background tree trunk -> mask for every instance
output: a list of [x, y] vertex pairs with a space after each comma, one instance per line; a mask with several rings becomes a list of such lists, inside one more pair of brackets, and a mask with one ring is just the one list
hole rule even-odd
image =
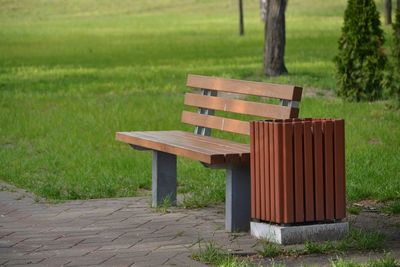
[[[260, 0], [260, 20], [265, 23], [266, 21], [267, 4], [267, 0]], [[400, 0], [397, 0], [399, 1], [400, 1]]]
[[385, 21], [385, 25], [388, 25], [392, 23], [392, 1], [390, 0], [384, 0], [384, 9]]
[[267, 0], [267, 8], [265, 28], [265, 39], [264, 62], [264, 71], [265, 75], [270, 76], [278, 76], [283, 74], [287, 74], [287, 70], [284, 63], [285, 39], [285, 12], [287, 0]]
[[239, 0], [239, 33], [241, 36], [244, 35], [244, 30], [243, 13], [243, 1], [241, 0]]
[[397, 10], [400, 10], [400, 0], [397, 0]]

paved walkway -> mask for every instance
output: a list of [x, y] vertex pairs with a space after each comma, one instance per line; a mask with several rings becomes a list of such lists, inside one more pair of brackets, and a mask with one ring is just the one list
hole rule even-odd
[[199, 248], [199, 241], [214, 241], [225, 249], [241, 254], [254, 253], [257, 240], [246, 234], [229, 234], [224, 231], [224, 215], [222, 206], [196, 210], [190, 210], [175, 208], [169, 213], [160, 213], [149, 207], [149, 197], [140, 197], [78, 201], [70, 201], [59, 204], [49, 204], [37, 202], [31, 194], [0, 182], [0, 265], [61, 266], [85, 266], [89, 265], [104, 266], [205, 266], [190, 259], [191, 253]]

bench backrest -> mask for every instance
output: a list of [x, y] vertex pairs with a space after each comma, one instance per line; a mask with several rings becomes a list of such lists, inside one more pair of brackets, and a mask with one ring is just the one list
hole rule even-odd
[[[258, 116], [265, 118], [280, 119], [297, 118], [299, 113], [299, 103], [301, 99], [302, 92], [302, 88], [296, 86], [265, 83], [203, 76], [189, 74], [187, 80], [187, 86], [201, 89], [201, 94], [185, 93], [185, 105], [198, 107], [198, 113], [183, 111], [182, 116], [182, 122], [196, 126], [195, 133], [203, 135], [210, 135], [211, 129], [215, 129], [247, 135], [250, 135], [250, 125], [248, 121], [243, 121], [235, 119], [214, 116], [214, 110], [218, 110], [235, 113]], [[280, 105], [255, 102], [238, 99], [229, 98], [227, 93], [231, 93], [243, 95], [249, 95], [280, 99]], [[222, 96], [218, 96], [218, 92], [226, 92]]]

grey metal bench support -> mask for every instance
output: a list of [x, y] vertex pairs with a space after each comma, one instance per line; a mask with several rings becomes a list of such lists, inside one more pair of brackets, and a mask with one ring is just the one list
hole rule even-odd
[[152, 206], [155, 207], [162, 205], [164, 201], [168, 201], [172, 205], [176, 205], [177, 171], [177, 159], [176, 155], [158, 151], [153, 151], [152, 170]]
[[229, 166], [226, 170], [226, 185], [225, 208], [225, 227], [228, 232], [248, 231], [250, 228], [251, 207], [250, 184], [250, 170], [249, 165], [244, 164], [242, 165], [233, 165]]

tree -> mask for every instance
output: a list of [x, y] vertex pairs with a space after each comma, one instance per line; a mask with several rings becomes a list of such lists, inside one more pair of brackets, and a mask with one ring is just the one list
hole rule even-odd
[[392, 55], [390, 63], [388, 67], [388, 71], [386, 72], [385, 79], [385, 84], [387, 88], [387, 92], [392, 104], [389, 106], [399, 109], [400, 107], [400, 4], [396, 11], [396, 15], [395, 22], [393, 25], [393, 38]]
[[265, 30], [264, 65], [264, 71], [265, 75], [270, 76], [277, 76], [288, 73], [284, 63], [285, 41], [285, 13], [287, 2], [287, 0], [266, 0], [266, 15]]
[[392, 24], [392, 1], [390, 0], [384, 0], [384, 7], [385, 23], [387, 25]]
[[265, 23], [266, 21], [266, 13], [267, 9], [266, 4], [267, 4], [267, 0], [260, 0], [260, 20]]
[[382, 82], [386, 61], [386, 57], [382, 46], [384, 42], [383, 33], [380, 27], [379, 13], [373, 0], [348, 0], [348, 4], [344, 16], [344, 25], [342, 29], [342, 35], [339, 41], [339, 52], [335, 59], [336, 63], [338, 87], [337, 94], [346, 99], [352, 101], [375, 100], [381, 97], [382, 93]]
[[243, 1], [241, 0], [239, 0], [239, 35], [244, 35], [244, 29], [243, 12]]

